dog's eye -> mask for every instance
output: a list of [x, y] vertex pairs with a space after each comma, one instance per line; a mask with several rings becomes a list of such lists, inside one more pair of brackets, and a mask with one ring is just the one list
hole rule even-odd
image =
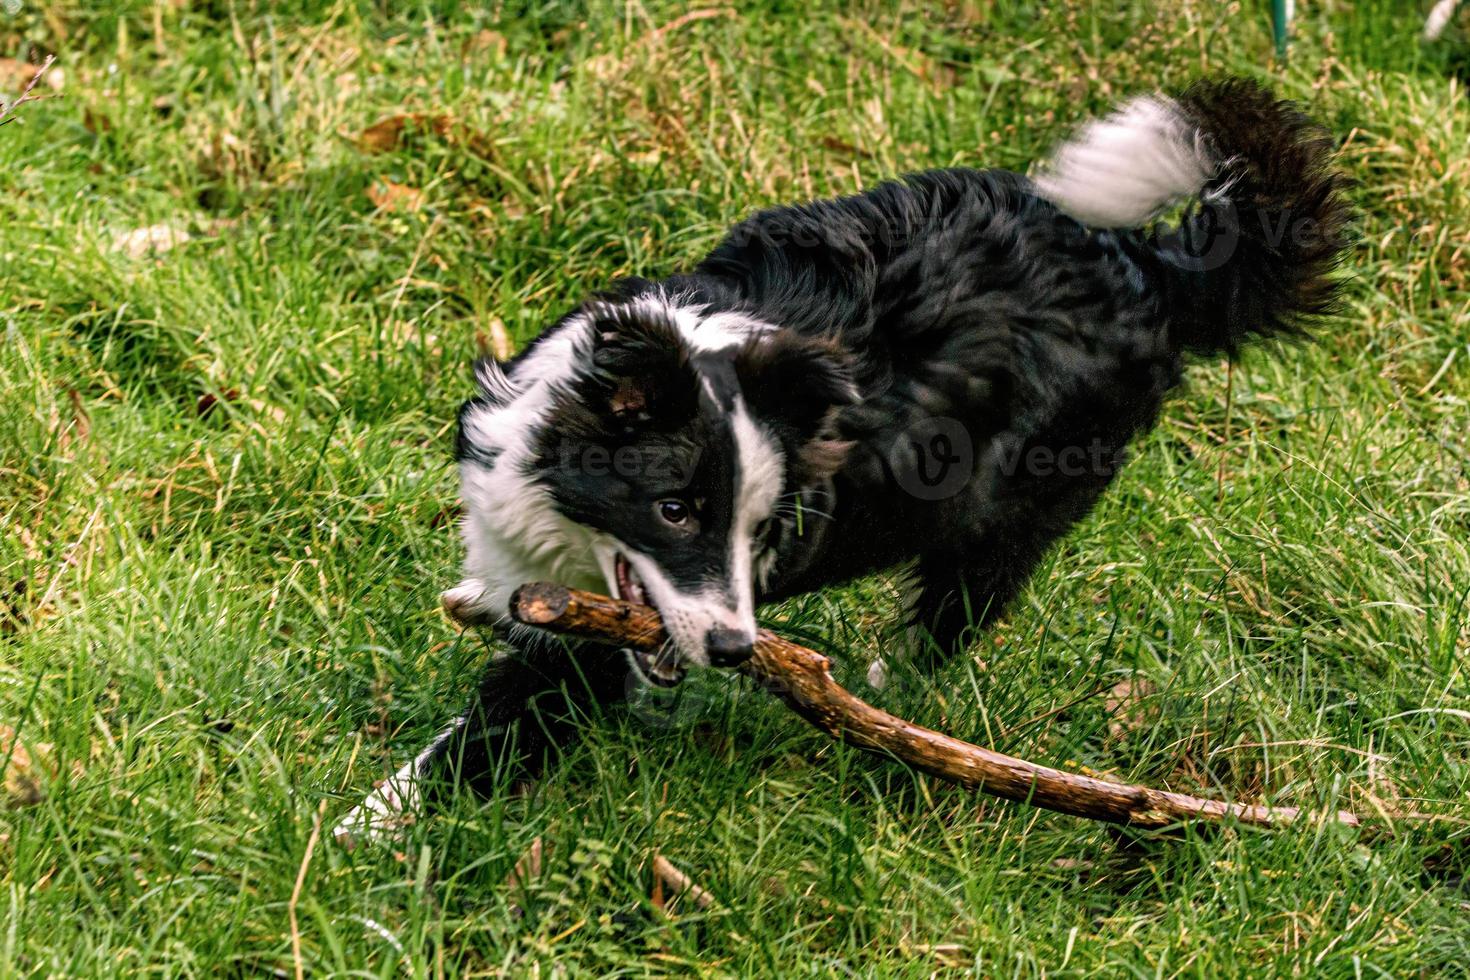
[[687, 524], [690, 516], [689, 507], [682, 501], [677, 499], [668, 499], [657, 502], [658, 514], [668, 523], [675, 526], [683, 526]]

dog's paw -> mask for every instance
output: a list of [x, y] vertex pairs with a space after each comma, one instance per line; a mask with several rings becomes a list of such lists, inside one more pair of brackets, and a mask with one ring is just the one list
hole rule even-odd
[[440, 599], [442, 608], [451, 618], [464, 625], [472, 625], [493, 621], [505, 612], [493, 608], [490, 593], [479, 579], [466, 579], [458, 585], [441, 593]]

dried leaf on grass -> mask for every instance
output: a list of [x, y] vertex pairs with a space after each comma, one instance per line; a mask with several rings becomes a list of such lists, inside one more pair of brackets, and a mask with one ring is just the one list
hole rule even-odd
[[[682, 897], [686, 897], [701, 910], [709, 910], [715, 903], [715, 897], [660, 854], [655, 854], [652, 861], [654, 879], [651, 901], [659, 910], [668, 911], [668, 906]], [[671, 898], [665, 899], [665, 889], [674, 894]]]
[[243, 398], [240, 403], [248, 408], [258, 416], [266, 418], [277, 424], [283, 424], [287, 418], [287, 413], [279, 406], [271, 404], [257, 398]]
[[195, 413], [197, 417], [202, 419], [209, 418], [216, 410], [220, 402], [234, 402], [240, 398], [240, 393], [237, 389], [229, 388], [217, 394], [213, 392], [207, 392], [198, 398], [195, 405]]
[[[518, 860], [504, 881], [504, 888], [518, 899], [524, 900], [527, 891], [540, 880], [543, 872], [543, 860], [546, 856], [542, 837], [537, 836]], [[518, 918], [524, 914], [524, 910], [518, 900], [510, 905], [511, 916]]]
[[533, 840], [528, 848], [520, 857], [504, 881], [504, 887], [510, 891], [517, 891], [525, 888], [540, 878], [543, 868], [544, 846], [542, 837], [538, 836]]
[[9, 759], [3, 774], [3, 801], [6, 806], [17, 808], [36, 805], [44, 799], [43, 782], [56, 773], [51, 745], [38, 742], [28, 743], [21, 740], [14, 728], [0, 724], [0, 762]]
[[508, 50], [508, 43], [504, 35], [489, 29], [482, 29], [470, 38], [466, 44], [465, 49], [467, 53], [492, 52], [498, 57], [504, 57]]
[[85, 444], [89, 439], [91, 431], [91, 420], [83, 404], [80, 392], [72, 387], [66, 392], [71, 409], [71, 420], [63, 421], [59, 416], [54, 418], [52, 424], [53, 430], [59, 430], [57, 441], [58, 449], [63, 453], [73, 445], [80, 446]]
[[385, 117], [368, 126], [354, 139], [359, 148], [370, 153], [390, 152], [399, 145], [405, 130], [419, 129], [432, 132], [441, 137], [447, 135], [451, 126], [450, 118], [443, 114], [410, 113]]
[[156, 255], [165, 253], [194, 239], [196, 235], [211, 236], [238, 223], [233, 219], [199, 220], [191, 222], [192, 232], [182, 222], [162, 222], [144, 227], [120, 231], [113, 236], [110, 247], [111, 251], [136, 259], [152, 254]]
[[422, 207], [424, 194], [421, 190], [385, 179], [379, 179], [369, 186], [366, 193], [368, 198], [375, 207], [385, 211], [407, 212], [416, 211]]

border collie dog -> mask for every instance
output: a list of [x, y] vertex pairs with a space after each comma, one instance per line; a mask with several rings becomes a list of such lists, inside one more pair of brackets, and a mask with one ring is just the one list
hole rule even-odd
[[[759, 604], [885, 569], [901, 570], [908, 594], [902, 654], [933, 664], [956, 652], [1006, 608], [1050, 546], [1092, 508], [1123, 463], [1128, 442], [1155, 423], [1165, 396], [1181, 382], [1185, 355], [1232, 355], [1250, 337], [1296, 336], [1331, 307], [1349, 217], [1329, 138], [1293, 105], [1246, 80], [1202, 81], [1179, 96], [1141, 96], [1085, 127], [1031, 178], [1000, 170], [947, 169], [914, 174], [855, 196], [763, 211], [740, 223], [694, 270], [659, 281], [625, 280], [561, 318], [512, 361], [477, 363], [477, 393], [459, 412], [458, 452], [464, 505], [465, 577], [443, 600], [461, 618], [493, 624], [510, 649], [492, 660], [467, 711], [341, 823], [340, 834], [375, 833], [437, 781], [488, 785], [505, 765], [536, 766], [592, 706], [622, 700], [633, 683], [677, 684], [687, 665], [731, 667], [750, 655]], [[515, 587], [545, 579], [651, 604], [662, 614], [671, 642], [657, 655], [611, 656], [510, 625], [506, 605]], [[1183, 202], [1175, 224], [1152, 221]], [[882, 684], [883, 662], [868, 675]]]

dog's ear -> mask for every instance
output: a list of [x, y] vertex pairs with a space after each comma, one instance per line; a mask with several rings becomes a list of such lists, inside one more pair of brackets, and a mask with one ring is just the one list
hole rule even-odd
[[736, 359], [736, 369], [746, 403], [766, 421], [790, 425], [805, 436], [821, 430], [835, 408], [854, 403], [859, 399], [850, 356], [833, 342], [822, 338], [805, 337], [789, 331], [780, 331], [768, 337], [757, 338], [743, 348]]
[[591, 363], [593, 368], [581, 393], [587, 407], [604, 419], [626, 429], [654, 423], [661, 418], [682, 423], [693, 414], [696, 395], [695, 379], [689, 351], [673, 321], [647, 310], [627, 305], [610, 304], [593, 310]]
[[762, 421], [776, 429], [787, 446], [793, 474], [799, 485], [813, 485], [829, 479], [844, 463], [853, 443], [839, 439], [832, 421], [838, 408], [860, 401], [850, 356], [833, 342], [783, 331], [747, 344], [736, 358], [736, 368], [745, 402]]

